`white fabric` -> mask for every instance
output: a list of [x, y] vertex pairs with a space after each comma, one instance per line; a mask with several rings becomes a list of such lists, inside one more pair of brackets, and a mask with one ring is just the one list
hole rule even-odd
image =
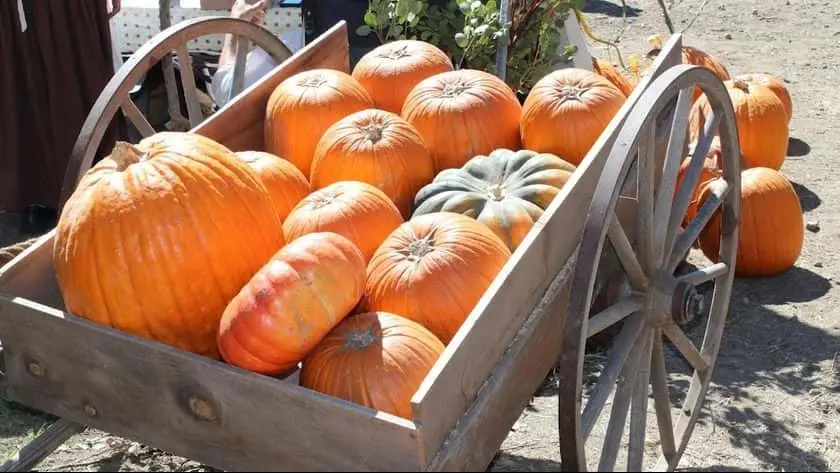
[[[244, 90], [252, 85], [278, 65], [276, 61], [267, 53], [262, 48], [254, 48], [246, 55], [246, 66], [244, 76]], [[209, 89], [210, 94], [216, 104], [221, 107], [227, 103], [233, 86], [234, 64], [230, 63], [218, 69], [214, 75], [211, 83]]]
[[21, 32], [25, 32], [28, 28], [25, 16], [25, 12], [24, 12], [22, 0], [18, 0], [17, 3], [18, 13], [20, 26], [21, 28]]

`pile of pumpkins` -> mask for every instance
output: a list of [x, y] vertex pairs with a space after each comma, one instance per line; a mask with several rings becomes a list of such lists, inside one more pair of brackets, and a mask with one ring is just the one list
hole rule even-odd
[[[411, 418], [410, 399], [483, 294], [626, 99], [626, 92], [598, 73], [577, 69], [556, 70], [539, 81], [522, 104], [502, 80], [481, 70], [455, 69], [446, 54], [423, 41], [405, 40], [381, 45], [361, 59], [350, 74], [330, 69], [306, 70], [284, 80], [272, 93], [265, 109], [264, 150], [235, 152], [209, 138], [193, 133], [159, 132], [135, 144], [117, 143], [111, 154], [86, 173], [59, 215], [53, 261], [66, 308], [77, 316], [264, 375], [283, 377], [299, 368], [301, 386], [402, 417]], [[764, 88], [747, 81], [747, 91]], [[759, 116], [756, 129], [768, 120]]]

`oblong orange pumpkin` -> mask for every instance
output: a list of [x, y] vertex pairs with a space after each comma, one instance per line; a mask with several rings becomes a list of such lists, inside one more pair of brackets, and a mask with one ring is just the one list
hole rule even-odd
[[433, 156], [436, 172], [450, 168], [459, 168], [475, 155], [488, 154], [497, 148], [520, 149], [519, 125], [521, 106], [515, 94], [506, 83], [494, 75], [483, 71], [468, 69], [462, 69], [434, 75], [418, 83], [406, 97], [401, 116], [417, 129]]
[[[804, 244], [804, 226], [800, 201], [791, 183], [780, 171], [762, 167], [758, 167], [741, 171], [741, 201], [739, 225], [738, 248], [735, 272], [736, 276], [773, 276], [785, 271], [794, 265], [798, 259]], [[699, 236], [700, 246], [704, 254], [713, 261], [717, 261], [720, 238], [720, 212], [716, 212]], [[708, 194], [708, 184], [701, 192], [700, 202], [704, 202]]]
[[311, 173], [311, 181], [315, 190], [339, 181], [352, 180], [366, 182], [382, 190], [397, 206], [404, 218], [410, 216], [414, 197], [417, 191], [432, 180], [436, 174], [432, 156], [416, 129], [398, 115], [378, 109], [368, 109], [350, 115], [337, 122], [326, 131], [315, 150]]
[[288, 161], [270, 153], [255, 151], [242, 151], [234, 153], [249, 165], [255, 172], [270, 193], [274, 206], [281, 221], [285, 219], [294, 206], [302, 199], [312, 191], [309, 182], [299, 169]]
[[361, 252], [351, 241], [340, 235], [328, 232], [320, 232], [305, 235], [289, 243], [272, 256], [241, 289], [225, 309], [218, 327], [218, 346], [223, 359], [228, 363], [257, 373], [276, 375], [289, 372], [343, 319], [348, 315], [364, 294], [365, 264]]
[[366, 310], [392, 312], [416, 321], [428, 329], [445, 343], [450, 341], [511, 255], [510, 249], [488, 227], [469, 217], [451, 212], [439, 212], [415, 217], [401, 225], [384, 241], [368, 264], [364, 306]]
[[[726, 86], [734, 108], [742, 157], [742, 167], [746, 169], [752, 167], [766, 167], [779, 170], [786, 159], [789, 133], [784, 107], [781, 101], [768, 87], [736, 79], [724, 82]], [[704, 93], [693, 105], [689, 117], [689, 132], [692, 140], [697, 140], [704, 127], [707, 116], [711, 114], [711, 107]]]
[[373, 98], [376, 107], [400, 115], [406, 96], [421, 81], [436, 74], [453, 70], [453, 65], [449, 57], [440, 49], [428, 42], [407, 39], [393, 41], [378, 46], [361, 57], [354, 67], [352, 74], [365, 88]]
[[334, 69], [313, 69], [298, 73], [281, 82], [272, 93], [267, 104], [264, 131], [265, 150], [290, 161], [308, 177], [312, 159], [318, 141], [329, 126], [344, 117], [354, 112], [373, 107], [373, 100], [361, 84], [349, 74]]
[[607, 79], [620, 90], [625, 97], [629, 97], [635, 87], [628, 77], [626, 76], [617, 68], [611, 63], [605, 60], [598, 58], [592, 58], [593, 70], [598, 74]]
[[792, 117], [792, 100], [789, 92], [783, 80], [776, 76], [768, 73], [752, 73], [737, 76], [736, 78], [750, 83], [754, 83], [766, 86], [781, 100], [785, 110], [788, 123]]
[[218, 357], [215, 340], [219, 320], [225, 307], [247, 281], [285, 243], [280, 222], [268, 192], [253, 171], [227, 148], [206, 137], [193, 133], [163, 132], [145, 138], [135, 145], [118, 142], [109, 157], [100, 161], [85, 174], [62, 210], [56, 230], [53, 258], [59, 286], [67, 308], [73, 314], [113, 328], [212, 358]]
[[593, 72], [575, 68], [568, 68], [552, 72], [538, 81], [529, 93], [523, 105], [521, 124], [521, 131], [523, 147], [534, 151], [554, 154], [574, 165], [578, 165], [623, 104], [626, 99], [620, 90], [607, 79]]
[[306, 234], [318, 232], [334, 232], [346, 237], [360, 249], [367, 263], [379, 246], [391, 232], [404, 222], [394, 203], [380, 190], [366, 183], [354, 181], [341, 181], [315, 191], [303, 199], [293, 210], [283, 223], [284, 233], [289, 242]]
[[300, 376], [300, 384], [305, 387], [377, 410], [408, 419], [412, 419], [411, 398], [444, 350], [444, 344], [428, 330], [419, 324], [398, 315], [385, 312], [368, 312], [348, 316], [318, 344], [304, 360]]

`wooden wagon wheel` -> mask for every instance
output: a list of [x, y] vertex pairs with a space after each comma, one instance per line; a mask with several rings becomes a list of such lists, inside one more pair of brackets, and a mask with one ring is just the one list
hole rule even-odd
[[[648, 399], [651, 386], [655, 419], [661, 452], [656, 469], [674, 470], [685, 449], [704, 402], [716, 360], [729, 305], [736, 258], [740, 195], [740, 159], [737, 130], [732, 105], [724, 85], [708, 70], [694, 66], [680, 65], [665, 71], [643, 92], [617, 137], [591, 201], [572, 281], [560, 363], [557, 367], [560, 445], [564, 471], [614, 471], [620, 450], [626, 455], [627, 471], [642, 471], [645, 464]], [[681, 225], [712, 139], [718, 133], [722, 144], [723, 176], [714, 182], [711, 195], [686, 227]], [[702, 230], [716, 211], [722, 218], [720, 254], [717, 262], [684, 275], [676, 271]], [[685, 155], [688, 118], [694, 85], [705, 91], [713, 110], [692, 151], [691, 164], [675, 197], [674, 193], [678, 170]], [[617, 257], [630, 290], [604, 309], [590, 314], [598, 269], [607, 265], [607, 250]], [[584, 355], [587, 339], [612, 326], [619, 330], [606, 361], [584, 403], [583, 387]], [[692, 379], [680, 407], [677, 424], [672, 423], [672, 403], [665, 360], [666, 338], [689, 365]], [[635, 218], [620, 219], [617, 212], [628, 184], [635, 190]], [[681, 327], [695, 318], [706, 325], [702, 344], [696, 345]], [[612, 403], [603, 440], [592, 434], [613, 391]], [[705, 318], [705, 300], [695, 287], [712, 283], [710, 310]], [[664, 127], [667, 146], [665, 153], [656, 153], [657, 128]], [[629, 412], [629, 440], [622, 441]]]
[[98, 97], [84, 123], [73, 149], [65, 174], [60, 201], [62, 207], [75, 189], [82, 174], [90, 168], [97, 150], [107, 129], [119, 109], [143, 137], [155, 134], [155, 130], [128, 94], [137, 83], [153, 66], [169, 57], [175, 50], [180, 66], [182, 83], [191, 127], [197, 126], [204, 118], [200, 106], [190, 57], [187, 46], [189, 41], [208, 35], [231, 34], [235, 35], [236, 58], [231, 96], [235, 96], [242, 91], [247, 52], [252, 41], [267, 52], [279, 65], [293, 54], [286, 45], [269, 30], [244, 20], [227, 17], [214, 17], [210, 16], [187, 20], [160, 31], [132, 55], [109, 81]]

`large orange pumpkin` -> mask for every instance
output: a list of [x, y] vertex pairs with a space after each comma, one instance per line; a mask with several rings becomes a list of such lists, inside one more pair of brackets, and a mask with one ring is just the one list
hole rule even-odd
[[401, 316], [385, 312], [368, 312], [348, 316], [318, 344], [304, 360], [300, 376], [300, 384], [305, 387], [377, 410], [408, 419], [412, 419], [411, 398], [444, 350], [444, 344], [428, 330], [419, 324]]
[[379, 246], [391, 232], [404, 222], [394, 203], [380, 190], [366, 183], [354, 181], [341, 181], [315, 191], [302, 200], [293, 210], [283, 224], [284, 232], [289, 242], [305, 234], [326, 231], [337, 233], [349, 239], [360, 249], [366, 262], [370, 259]]
[[364, 306], [366, 310], [392, 312], [416, 321], [428, 329], [445, 343], [450, 341], [511, 255], [510, 250], [488, 227], [473, 219], [457, 213], [441, 212], [418, 216], [404, 223], [384, 241], [368, 264]]
[[[736, 79], [725, 83], [734, 108], [742, 157], [742, 168], [767, 167], [779, 170], [786, 158], [789, 133], [784, 107], [781, 101], [767, 86]], [[707, 117], [711, 112], [711, 107], [704, 93], [693, 105], [689, 116], [691, 140], [696, 140], [702, 131]]]
[[[696, 185], [693, 191], [683, 223], [686, 225], [693, 219], [699, 209], [698, 204], [701, 190], [707, 181], [723, 176], [720, 164], [721, 154], [721, 148], [719, 137], [715, 135], [710, 145], [709, 151], [704, 159]], [[674, 198], [679, 192], [681, 187], [686, 173], [690, 164], [692, 151], [682, 162], [679, 169], [674, 190]], [[692, 143], [692, 148], [697, 144]]]
[[[735, 272], [736, 276], [773, 276], [787, 270], [796, 263], [804, 244], [804, 226], [800, 201], [790, 181], [779, 171], [762, 167], [758, 167], [741, 171], [741, 200], [738, 248]], [[700, 246], [703, 252], [710, 260], [717, 261], [720, 238], [720, 212], [716, 212], [699, 237]], [[709, 187], [708, 182], [701, 191], [700, 203], [704, 202], [708, 195]]]
[[72, 314], [133, 334], [213, 358], [218, 356], [215, 341], [219, 320], [225, 307], [247, 281], [284, 243], [280, 220], [275, 212], [269, 193], [252, 170], [225, 147], [207, 138], [191, 133], [162, 132], [146, 138], [134, 145], [118, 141], [110, 156], [99, 162], [85, 174], [62, 210], [57, 226], [53, 256], [58, 283], [67, 308]]
[[520, 149], [519, 125], [521, 106], [515, 94], [505, 82], [490, 73], [469, 69], [462, 69], [434, 75], [422, 81], [411, 90], [404, 103], [402, 116], [416, 128], [429, 148], [434, 159], [436, 172], [450, 168], [459, 168], [475, 155], [487, 154], [497, 148]]
[[300, 200], [311, 192], [310, 184], [300, 170], [288, 161], [272, 154], [258, 151], [242, 151], [235, 153], [252, 168], [266, 187], [270, 194], [276, 210], [281, 221], [285, 219], [290, 211]]
[[433, 75], [453, 70], [453, 65], [449, 57], [440, 49], [428, 42], [408, 39], [394, 41], [380, 45], [362, 56], [354, 67], [352, 74], [365, 88], [373, 98], [377, 108], [400, 114], [406, 97], [419, 82]]
[[[730, 80], [730, 76], [728, 70], [720, 60], [700, 49], [690, 46], [683, 46], [681, 52], [681, 59], [683, 64], [695, 65], [709, 69], [722, 81]], [[659, 34], [649, 36], [648, 41], [652, 49], [647, 55], [650, 59], [657, 56], [661, 50], [665, 39], [664, 35]], [[693, 96], [695, 102], [702, 94], [702, 90], [698, 87], [694, 87]]]
[[361, 84], [349, 74], [334, 69], [313, 69], [298, 73], [281, 82], [272, 93], [267, 103], [264, 133], [266, 151], [287, 159], [300, 169], [305, 176], [309, 176], [311, 163], [317, 142], [329, 126], [347, 115], [373, 106], [373, 100]]
[[535, 151], [554, 154], [574, 165], [578, 165], [623, 104], [626, 99], [620, 90], [607, 79], [593, 72], [575, 68], [568, 68], [552, 72], [538, 81], [529, 93], [523, 105], [521, 128], [523, 147]]
[[321, 232], [305, 235], [289, 243], [272, 256], [241, 289], [225, 309], [218, 327], [218, 346], [224, 360], [230, 364], [262, 374], [277, 375], [289, 372], [342, 320], [348, 315], [363, 295], [365, 276], [365, 262], [359, 249], [348, 239], [335, 233]]
[[620, 90], [625, 97], [629, 97], [636, 85], [616, 67], [611, 63], [602, 59], [592, 57], [593, 71], [607, 79]]
[[747, 82], [767, 86], [781, 100], [785, 110], [788, 123], [792, 117], [792, 100], [789, 92], [783, 80], [776, 76], [768, 73], [753, 73], [751, 74], [745, 74], [737, 76], [736, 78]]
[[382, 110], [368, 109], [350, 115], [332, 125], [325, 133], [316, 147], [311, 173], [311, 181], [315, 190], [338, 181], [353, 180], [366, 182], [380, 188], [397, 206], [405, 219], [411, 214], [413, 198], [417, 191], [434, 178], [435, 170], [432, 156], [416, 129], [398, 115]]

